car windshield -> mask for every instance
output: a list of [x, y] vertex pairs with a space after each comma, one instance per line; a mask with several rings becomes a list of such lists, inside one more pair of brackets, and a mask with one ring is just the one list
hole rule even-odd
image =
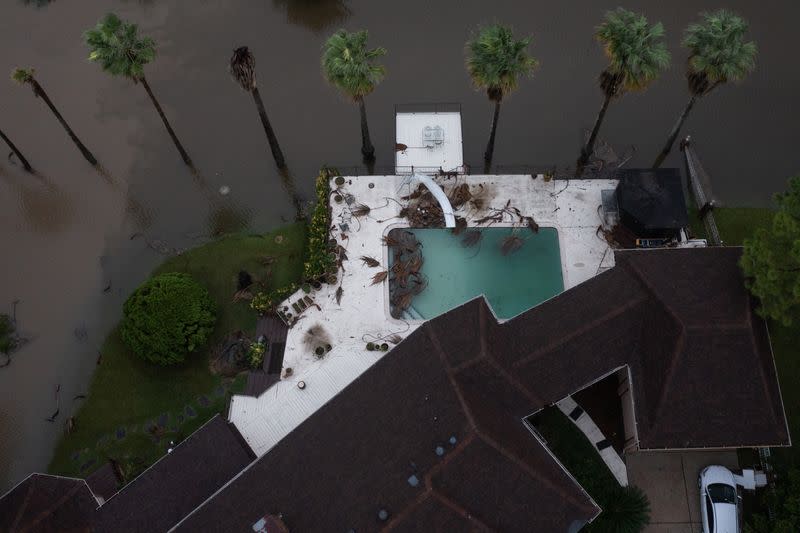
[[708, 494], [714, 503], [724, 503], [735, 504], [736, 500], [736, 492], [735, 488], [729, 485], [716, 483], [718, 484], [710, 484], [707, 488]]

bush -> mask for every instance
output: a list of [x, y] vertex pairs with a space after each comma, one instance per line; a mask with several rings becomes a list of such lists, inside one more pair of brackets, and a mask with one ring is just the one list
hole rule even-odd
[[648, 525], [650, 517], [650, 505], [647, 497], [640, 488], [633, 486], [617, 486], [601, 496], [598, 503], [603, 510], [597, 519], [586, 529], [593, 533], [639, 533]]
[[0, 314], [0, 353], [8, 355], [16, 347], [15, 332], [14, 326], [10, 316], [6, 314]]
[[283, 287], [281, 287], [268, 292], [260, 292], [256, 294], [250, 304], [251, 308], [259, 313], [264, 314], [274, 311], [276, 306], [294, 293], [297, 289], [297, 284], [293, 283]]
[[212, 332], [216, 321], [216, 312], [215, 305], [207, 290], [187, 274], [179, 273], [166, 273], [150, 279], [135, 291], [124, 304], [121, 328], [121, 336], [127, 347], [139, 356], [149, 361], [164, 365], [174, 364], [184, 361], [186, 353], [195, 351], [203, 346]]
[[268, 345], [266, 341], [260, 341], [251, 342], [247, 356], [249, 366], [254, 369], [259, 369], [262, 367], [266, 351]]
[[331, 213], [329, 205], [330, 186], [329, 181], [331, 175], [335, 174], [335, 171], [323, 168], [316, 180], [316, 202], [309, 226], [307, 258], [304, 267], [304, 279], [308, 281], [319, 279], [329, 273], [336, 271], [336, 259], [329, 246], [331, 222]]

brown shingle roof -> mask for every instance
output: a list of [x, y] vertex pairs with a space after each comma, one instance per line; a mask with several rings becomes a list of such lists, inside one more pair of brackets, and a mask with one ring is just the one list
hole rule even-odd
[[[482, 324], [490, 328], [491, 314], [483, 300], [475, 300], [417, 329], [405, 340], [180, 525], [179, 530], [246, 530], [264, 513], [281, 513], [291, 531], [371, 531], [384, 527], [401, 531], [418, 531], [420, 518], [432, 523], [428, 530], [510, 530], [565, 531], [572, 522], [586, 522], [600, 511], [523, 424], [522, 417], [530, 412], [531, 401], [479, 347], [483, 343], [463, 344], [452, 331], [473, 332], [488, 339]], [[381, 508], [389, 513], [385, 523], [378, 518]], [[414, 475], [416, 486], [408, 481]]]
[[[789, 439], [765, 324], [755, 316], [737, 265], [741, 250], [729, 248], [618, 251], [616, 267], [503, 324], [498, 324], [483, 299], [476, 299], [425, 324], [178, 526], [180, 531], [246, 529], [262, 514], [282, 512], [291, 531], [370, 530], [385, 528], [396, 531], [439, 530], [567, 531], [594, 517], [597, 507], [522, 424], [523, 417], [576, 391], [605, 374], [627, 364], [632, 374], [641, 447], [706, 447], [788, 443]], [[382, 508], [390, 514], [385, 524], [376, 517]], [[415, 488], [406, 481], [413, 474], [420, 482]], [[434, 452], [438, 445], [445, 451], [441, 458]]]
[[86, 483], [82, 480], [42, 474], [32, 474], [0, 498], [0, 531], [13, 533], [34, 532], [84, 532], [89, 531], [90, 520], [97, 503]]
[[139, 531], [164, 531], [190, 512], [256, 458], [233, 426], [217, 415], [176, 447], [173, 452], [165, 456], [123, 488], [96, 510], [94, 518], [94, 530], [102, 532]]

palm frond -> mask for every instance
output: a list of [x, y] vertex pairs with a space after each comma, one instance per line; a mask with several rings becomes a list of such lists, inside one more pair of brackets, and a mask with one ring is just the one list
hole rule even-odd
[[123, 76], [138, 82], [144, 75], [144, 66], [154, 60], [156, 56], [156, 48], [155, 41], [148, 37], [139, 37], [138, 32], [138, 25], [122, 21], [116, 14], [109, 13], [92, 29], [85, 32], [84, 39], [90, 50], [89, 60], [100, 64], [103, 70], [113, 75]]
[[256, 83], [255, 60], [254, 55], [250, 52], [248, 47], [244, 46], [235, 49], [230, 60], [229, 69], [232, 77], [244, 90], [251, 91], [256, 88]]
[[481, 29], [477, 36], [466, 44], [466, 68], [475, 86], [479, 89], [485, 89], [492, 100], [498, 101], [516, 89], [520, 77], [531, 76], [534, 70], [538, 65], [538, 61], [527, 53], [527, 49], [531, 41], [530, 37], [516, 40], [510, 28], [498, 24]]
[[364, 265], [368, 267], [377, 267], [380, 265], [379, 261], [369, 256], [361, 256], [360, 260], [361, 260]]
[[702, 13], [700, 22], [691, 24], [686, 30], [683, 43], [689, 50], [688, 77], [690, 89], [694, 94], [702, 96], [719, 84], [729, 81], [740, 81], [754, 70], [757, 53], [757, 47], [754, 41], [746, 41], [748, 25], [745, 19], [729, 11], [721, 10], [711, 13]]
[[372, 278], [371, 286], [372, 285], [374, 285], [379, 284], [386, 280], [388, 276], [388, 271], [383, 271], [376, 273]]
[[616, 96], [624, 91], [645, 89], [669, 65], [670, 57], [664, 38], [664, 26], [660, 23], [650, 25], [645, 16], [620, 8], [606, 13], [604, 22], [597, 27], [595, 36], [602, 45], [610, 63], [600, 80], [601, 87], [607, 95]]
[[350, 33], [341, 28], [329, 38], [323, 47], [322, 64], [322, 72], [327, 81], [352, 98], [356, 100], [371, 93], [384, 77], [386, 71], [385, 67], [375, 61], [387, 53], [385, 48], [379, 47], [371, 49], [367, 48], [368, 31], [364, 30]]

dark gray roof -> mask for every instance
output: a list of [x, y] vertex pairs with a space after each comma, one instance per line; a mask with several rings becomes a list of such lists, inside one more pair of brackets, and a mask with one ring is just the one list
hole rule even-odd
[[256, 457], [233, 426], [217, 415], [176, 447], [172, 453], [166, 455], [118, 492], [98, 509], [94, 518], [94, 529], [101, 532], [154, 531], [165, 531], [200, 504], [250, 463]]
[[97, 503], [84, 480], [41, 474], [32, 474], [0, 498], [0, 531], [7, 532], [80, 532], [89, 531], [91, 517]]

